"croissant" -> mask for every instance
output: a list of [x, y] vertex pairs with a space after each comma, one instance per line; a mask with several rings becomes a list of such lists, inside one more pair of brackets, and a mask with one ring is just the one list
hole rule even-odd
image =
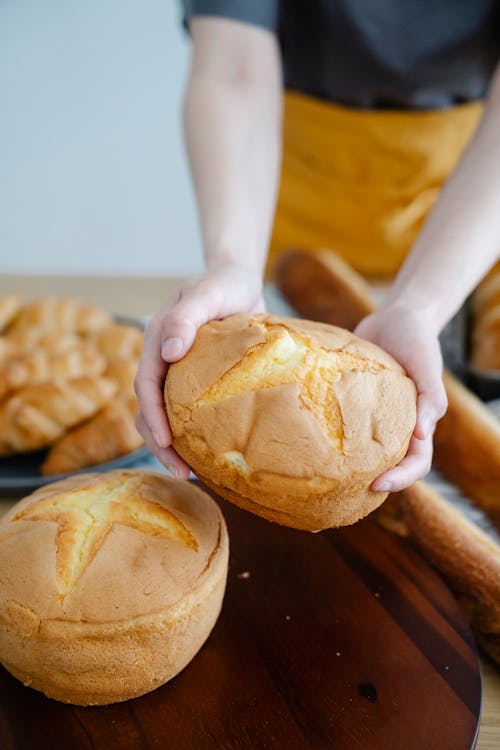
[[109, 359], [114, 357], [138, 359], [142, 353], [143, 343], [143, 332], [138, 328], [132, 326], [121, 324], [115, 324], [104, 328], [92, 335], [91, 340], [102, 354]]
[[7, 295], [0, 295], [0, 332], [6, 328], [20, 310], [22, 305], [22, 299], [20, 295], [12, 294]]
[[128, 359], [120, 357], [113, 357], [108, 362], [103, 374], [107, 378], [114, 381], [118, 385], [119, 393], [125, 395], [134, 394], [134, 379], [137, 371], [138, 363], [138, 359]]
[[12, 453], [32, 451], [45, 447], [59, 438], [68, 429], [89, 418], [105, 405], [116, 394], [116, 385], [111, 381], [98, 376], [82, 376], [67, 381], [59, 379], [26, 387], [4, 401], [0, 406], [0, 455], [8, 455]]
[[36, 348], [32, 353], [12, 357], [6, 361], [0, 371], [0, 400], [7, 394], [28, 385], [51, 380], [56, 377], [71, 378], [83, 375], [96, 375], [102, 372], [105, 366], [105, 361], [93, 346], [83, 343], [70, 350], [59, 352], [50, 352], [41, 348]]
[[50, 297], [44, 297], [22, 308], [8, 329], [6, 335], [18, 342], [25, 345], [29, 345], [45, 334], [60, 332], [74, 332], [85, 335], [91, 333], [109, 325], [111, 321], [110, 315], [98, 307], [87, 305], [83, 305], [73, 299]]
[[82, 343], [82, 339], [75, 333], [71, 332], [58, 332], [45, 334], [36, 339], [36, 348], [42, 348], [49, 352], [63, 352], [76, 347]]
[[9, 339], [5, 337], [0, 337], [0, 364], [6, 360], [19, 352], [19, 348], [14, 342]]
[[51, 447], [41, 469], [43, 475], [50, 475], [75, 471], [114, 459], [139, 447], [144, 442], [135, 427], [134, 416], [137, 409], [137, 399], [133, 395], [114, 399], [86, 423], [68, 432]]

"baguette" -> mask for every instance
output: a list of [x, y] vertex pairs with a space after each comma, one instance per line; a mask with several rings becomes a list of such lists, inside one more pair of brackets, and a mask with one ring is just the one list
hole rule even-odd
[[82, 376], [68, 381], [56, 379], [51, 382], [28, 386], [4, 401], [0, 406], [0, 455], [8, 455], [13, 453], [33, 451], [47, 446], [56, 440], [68, 429], [90, 417], [106, 404], [116, 394], [116, 386], [112, 381], [96, 376]]
[[500, 262], [485, 277], [472, 296], [472, 325], [471, 348], [471, 364], [477, 368], [489, 370], [500, 370]]
[[478, 527], [463, 516], [427, 484], [423, 482], [418, 483], [398, 494], [400, 520], [405, 525], [407, 534], [411, 540], [445, 577], [456, 594], [470, 621], [476, 638], [480, 646], [500, 665], [500, 546]]
[[114, 399], [88, 421], [65, 434], [51, 447], [46, 458], [41, 467], [42, 474], [49, 475], [76, 471], [112, 460], [136, 449], [144, 443], [135, 426], [134, 419], [138, 403], [135, 396]]

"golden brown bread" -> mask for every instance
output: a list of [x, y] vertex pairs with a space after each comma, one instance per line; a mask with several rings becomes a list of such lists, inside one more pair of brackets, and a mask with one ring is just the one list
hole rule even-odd
[[143, 346], [143, 332], [138, 328], [132, 326], [121, 324], [114, 324], [106, 327], [92, 335], [91, 340], [100, 352], [108, 359], [117, 357], [122, 358], [129, 358], [137, 361], [141, 355]]
[[471, 364], [477, 368], [491, 370], [500, 370], [500, 262], [493, 268], [479, 285], [472, 296], [472, 311]]
[[210, 633], [220, 611], [227, 573], [228, 539], [223, 518], [214, 500], [192, 485], [149, 472], [125, 471], [76, 476], [43, 488], [14, 506], [0, 523], [0, 661], [17, 679], [55, 699], [82, 705], [108, 704], [142, 695], [172, 678], [192, 659]]
[[10, 294], [6, 295], [0, 295], [0, 334], [5, 329], [17, 314], [21, 308], [22, 304], [22, 299], [20, 295], [14, 294]]
[[401, 521], [405, 525], [407, 534], [423, 553], [444, 575], [456, 593], [470, 620], [476, 637], [480, 645], [500, 664], [500, 546], [455, 509], [426, 483], [420, 482], [398, 494], [399, 510]]
[[11, 340], [5, 337], [0, 337], [0, 366], [8, 359], [16, 354], [18, 354], [20, 351], [19, 347]]
[[51, 352], [38, 346], [30, 353], [11, 357], [0, 366], [0, 399], [4, 398], [9, 393], [26, 386], [58, 378], [68, 379], [84, 375], [97, 375], [102, 372], [106, 364], [104, 359], [91, 344], [82, 343], [73, 348], [60, 352]]
[[48, 383], [41, 383], [24, 388], [0, 404], [0, 455], [37, 450], [48, 445], [56, 440], [69, 428], [88, 418], [105, 405], [116, 394], [116, 386], [113, 382], [98, 376], [82, 376], [70, 380], [56, 379]]
[[114, 459], [138, 448], [144, 443], [135, 426], [135, 416], [138, 404], [137, 399], [134, 395], [116, 397], [93, 417], [83, 424], [69, 431], [52, 445], [41, 467], [42, 474], [49, 475], [78, 471]]
[[73, 299], [50, 297], [43, 297], [23, 307], [8, 329], [6, 335], [22, 345], [30, 345], [43, 335], [54, 333], [73, 332], [84, 335], [92, 333], [111, 324], [111, 316], [99, 307], [84, 305]]
[[281, 254], [274, 268], [274, 280], [287, 300], [304, 318], [320, 321], [353, 330], [363, 317], [371, 313], [375, 306], [369, 286], [360, 274], [353, 269], [339, 256], [327, 249], [319, 249], [312, 252], [297, 250], [290, 250]]
[[114, 357], [107, 360], [106, 368], [103, 375], [117, 384], [119, 393], [125, 395], [134, 394], [134, 379], [137, 371], [139, 359], [130, 358]]
[[444, 418], [438, 422], [434, 439], [434, 461], [436, 466], [469, 497], [485, 510], [500, 528], [500, 424], [479, 399], [449, 373], [445, 373], [444, 378], [448, 399], [448, 409]]
[[387, 494], [368, 489], [374, 478], [403, 458], [415, 423], [415, 386], [394, 359], [378, 348], [339, 328], [291, 318], [237, 315], [202, 326], [188, 355], [170, 367], [166, 380], [165, 399], [175, 448], [199, 476], [224, 497], [273, 521], [311, 530], [353, 523], [379, 505]]

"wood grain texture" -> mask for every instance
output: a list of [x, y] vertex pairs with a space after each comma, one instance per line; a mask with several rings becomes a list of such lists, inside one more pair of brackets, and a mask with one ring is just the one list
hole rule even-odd
[[391, 747], [409, 750], [468, 750], [474, 746], [480, 703], [479, 666], [470, 631], [453, 598], [441, 580], [414, 551], [367, 520], [351, 527], [315, 535], [281, 528], [224, 503], [232, 547], [228, 587], [222, 614], [209, 640], [188, 667], [168, 685], [140, 699], [108, 707], [84, 709], [58, 704], [23, 686], [2, 670], [0, 674], [0, 747], [4, 750], [133, 750], [157, 747], [180, 750], [334, 748], [338, 750], [386, 750]]

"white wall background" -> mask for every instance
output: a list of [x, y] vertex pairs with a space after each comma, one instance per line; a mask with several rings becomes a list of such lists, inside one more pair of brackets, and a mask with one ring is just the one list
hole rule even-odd
[[174, 0], [0, 0], [0, 272], [62, 272], [144, 274], [183, 274], [199, 270], [202, 264], [195, 210], [183, 149], [180, 122], [180, 99], [188, 61], [189, 43], [180, 26], [180, 4]]

